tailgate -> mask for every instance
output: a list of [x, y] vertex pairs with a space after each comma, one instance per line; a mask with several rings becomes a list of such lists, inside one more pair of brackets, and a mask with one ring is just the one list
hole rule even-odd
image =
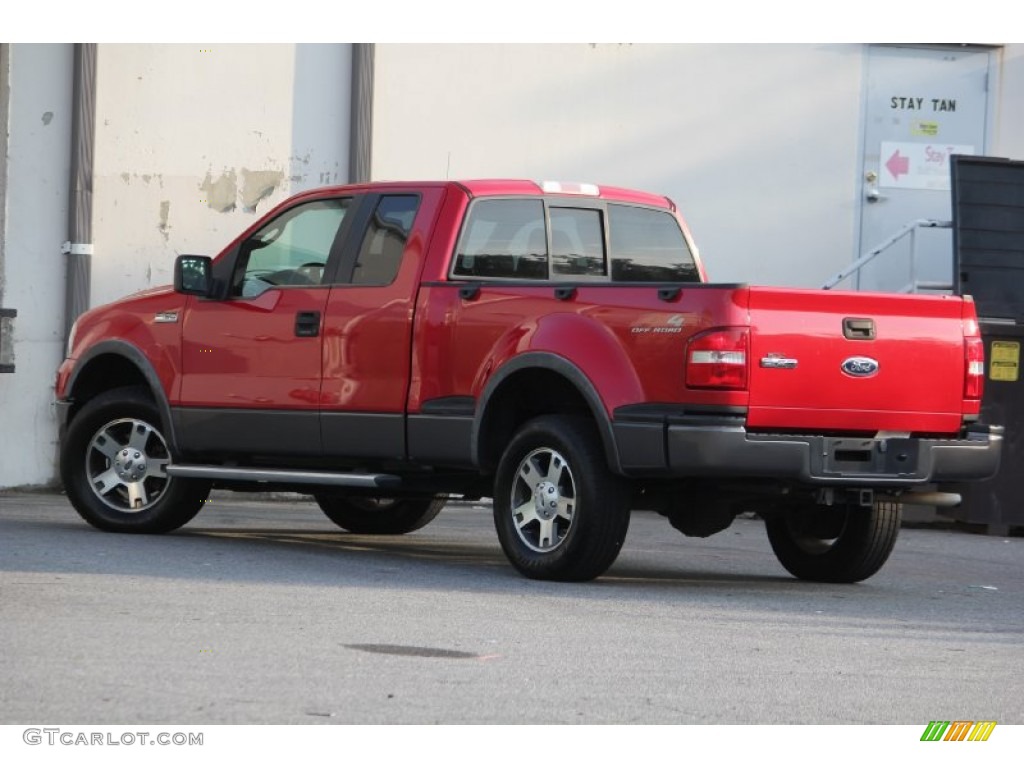
[[751, 287], [749, 295], [751, 341], [748, 426], [755, 429], [830, 430], [872, 433], [882, 430], [901, 432], [956, 433], [962, 426], [965, 365], [962, 301], [959, 297], [812, 291]]

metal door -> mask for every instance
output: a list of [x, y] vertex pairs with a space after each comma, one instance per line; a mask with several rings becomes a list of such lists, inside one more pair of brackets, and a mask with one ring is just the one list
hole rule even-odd
[[[995, 54], [992, 50], [964, 47], [906, 47], [882, 45], [868, 47], [863, 156], [860, 254], [870, 251], [916, 219], [949, 220], [951, 216], [950, 155], [984, 155], [987, 131], [989, 74]], [[899, 291], [911, 281], [913, 254], [917, 279], [950, 284], [952, 279], [952, 243], [950, 229], [917, 229], [913, 236], [905, 237], [861, 271], [858, 287], [865, 290]]]

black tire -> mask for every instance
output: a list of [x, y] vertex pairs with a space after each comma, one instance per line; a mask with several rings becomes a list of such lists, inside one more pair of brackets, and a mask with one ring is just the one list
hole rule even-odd
[[562, 581], [587, 581], [600, 576], [612, 565], [621, 550], [629, 525], [631, 493], [626, 481], [609, 471], [598, 432], [587, 419], [563, 416], [542, 416], [527, 422], [510, 442], [498, 466], [494, 494], [494, 521], [501, 546], [512, 565], [525, 576], [532, 579]]
[[886, 502], [867, 507], [850, 505], [833, 507], [813, 506], [798, 508], [769, 517], [766, 521], [768, 537], [773, 550], [783, 567], [797, 578], [810, 581], [832, 583], [853, 583], [869, 578], [883, 566], [892, 551], [900, 529], [901, 504]]
[[172, 459], [157, 408], [147, 390], [135, 386], [108, 391], [87, 402], [72, 420], [61, 447], [60, 473], [67, 496], [81, 517], [94, 526], [107, 531], [130, 533], [164, 533], [184, 525], [196, 515], [207, 499], [211, 485], [207, 482], [166, 476], [163, 469]]
[[314, 498], [327, 517], [338, 526], [352, 533], [375, 535], [400, 535], [420, 529], [433, 520], [446, 505], [447, 496], [428, 498], [350, 497], [315, 493]]

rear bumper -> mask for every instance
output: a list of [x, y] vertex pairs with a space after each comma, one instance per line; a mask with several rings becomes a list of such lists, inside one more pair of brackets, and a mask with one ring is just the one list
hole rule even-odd
[[894, 438], [887, 439], [748, 433], [741, 420], [729, 417], [698, 417], [674, 423], [617, 423], [613, 426], [622, 469], [634, 477], [770, 478], [822, 486], [859, 485], [877, 488], [911, 487], [933, 482], [979, 480], [993, 476], [999, 468], [1003, 440], [1002, 427], [975, 426], [960, 439]]

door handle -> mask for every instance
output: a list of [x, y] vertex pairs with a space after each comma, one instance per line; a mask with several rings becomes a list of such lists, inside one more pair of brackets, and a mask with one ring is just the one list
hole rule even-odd
[[876, 328], [874, 320], [869, 318], [843, 318], [843, 327], [844, 337], [851, 340], [874, 340], [876, 337]]
[[876, 203], [882, 200], [886, 200], [886, 196], [882, 195], [877, 188], [870, 188], [866, 193], [866, 198], [869, 203]]
[[320, 311], [301, 311], [296, 314], [295, 325], [295, 337], [318, 337], [321, 315]]

